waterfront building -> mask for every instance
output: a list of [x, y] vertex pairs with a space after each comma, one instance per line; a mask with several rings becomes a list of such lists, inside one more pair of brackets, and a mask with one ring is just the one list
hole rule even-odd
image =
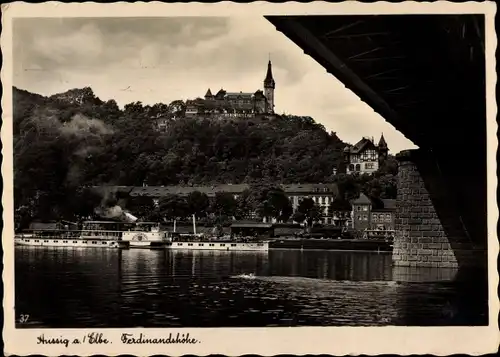
[[[141, 196], [150, 197], [157, 201], [162, 197], [169, 195], [178, 195], [182, 197], [186, 197], [191, 193], [197, 191], [206, 194], [209, 198], [213, 198], [218, 193], [231, 193], [236, 200], [246, 190], [251, 186], [247, 184], [220, 184], [208, 186], [182, 186], [178, 185], [172, 186], [151, 186], [133, 187], [129, 188], [129, 197], [137, 197]], [[306, 198], [310, 198], [320, 207], [323, 214], [323, 223], [332, 224], [332, 218], [328, 211], [328, 207], [338, 195], [337, 184], [283, 184], [279, 185], [284, 191], [291, 203], [294, 212], [296, 211], [301, 201]]]
[[254, 92], [229, 92], [221, 88], [215, 95], [209, 87], [204, 97], [186, 101], [186, 117], [196, 117], [200, 116], [207, 117], [211, 116], [233, 118], [251, 118], [258, 114], [274, 114], [275, 82], [272, 72], [272, 64], [269, 60], [265, 78], [263, 83], [264, 90], [260, 89]]
[[352, 201], [352, 228], [359, 231], [368, 230], [394, 230], [395, 208], [395, 199], [370, 199], [365, 194], [361, 193], [359, 197]]
[[344, 147], [344, 159], [346, 166], [346, 174], [359, 173], [366, 173], [370, 174], [378, 170], [382, 162], [387, 158], [388, 152], [388, 146], [382, 133], [378, 145], [375, 145], [373, 138], [363, 137], [359, 142], [354, 145]]

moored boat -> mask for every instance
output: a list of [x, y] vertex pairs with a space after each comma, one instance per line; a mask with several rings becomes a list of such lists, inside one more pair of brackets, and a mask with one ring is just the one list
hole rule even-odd
[[[26, 246], [60, 247], [79, 248], [85, 247], [94, 248], [119, 248], [121, 237], [121, 232], [99, 229], [86, 229], [78, 230], [56, 229], [40, 229], [23, 232], [15, 235], [14, 240], [15, 245]], [[84, 222], [84, 228], [90, 228], [85, 226], [93, 222]]]
[[118, 248], [127, 246], [127, 242], [123, 242], [123, 235], [133, 227], [135, 227], [135, 223], [130, 223], [107, 221], [86, 221], [81, 223], [80, 229], [57, 228], [53, 229], [33, 229], [15, 235], [14, 240], [15, 245], [28, 246], [58, 247], [77, 248]]
[[161, 231], [159, 223], [144, 222], [140, 222], [128, 230], [123, 232], [122, 239], [122, 247], [133, 248], [167, 248], [170, 241], [168, 237], [168, 233], [164, 231]]
[[184, 236], [174, 233], [169, 233], [168, 235], [170, 244], [166, 247], [171, 249], [194, 250], [208, 250], [231, 251], [269, 251], [269, 241], [256, 239], [252, 237], [205, 237], [200, 235]]

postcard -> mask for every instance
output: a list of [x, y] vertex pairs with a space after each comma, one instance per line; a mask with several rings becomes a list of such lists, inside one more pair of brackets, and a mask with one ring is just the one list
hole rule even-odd
[[13, 3], [2, 5], [2, 127], [4, 335], [5, 355], [166, 355], [391, 354], [483, 354], [498, 351], [498, 219], [496, 161], [497, 142], [494, 2], [372, 3], [345, 2], [341, 3], [159, 3]]

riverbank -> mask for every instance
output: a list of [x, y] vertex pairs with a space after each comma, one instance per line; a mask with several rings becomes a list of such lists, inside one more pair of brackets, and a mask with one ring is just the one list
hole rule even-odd
[[309, 239], [280, 238], [270, 241], [270, 249], [310, 249], [333, 250], [371, 251], [384, 251], [391, 252], [392, 248], [391, 243], [383, 240], [371, 240], [349, 239]]

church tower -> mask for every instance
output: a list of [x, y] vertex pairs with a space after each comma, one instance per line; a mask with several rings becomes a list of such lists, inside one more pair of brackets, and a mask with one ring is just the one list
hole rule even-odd
[[271, 60], [269, 60], [268, 64], [267, 73], [264, 82], [264, 94], [267, 100], [266, 112], [272, 114], [274, 113], [274, 96], [275, 82], [273, 78], [272, 71], [272, 67]]

